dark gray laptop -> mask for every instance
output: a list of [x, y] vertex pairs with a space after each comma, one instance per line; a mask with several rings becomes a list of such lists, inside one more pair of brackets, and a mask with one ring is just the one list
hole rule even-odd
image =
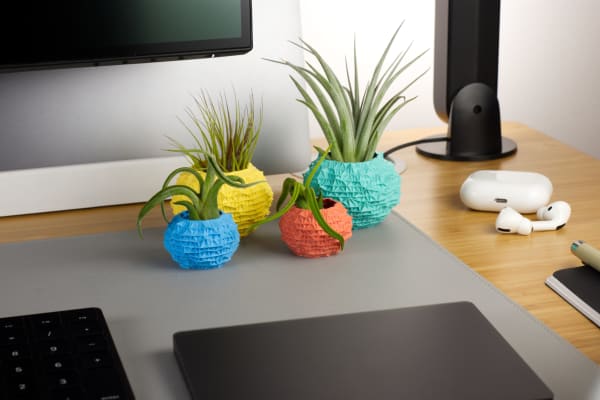
[[553, 399], [552, 392], [471, 302], [458, 302], [397, 309], [182, 332], [174, 334], [174, 352], [194, 400], [303, 400], [324, 399], [329, 400], [468, 399]]

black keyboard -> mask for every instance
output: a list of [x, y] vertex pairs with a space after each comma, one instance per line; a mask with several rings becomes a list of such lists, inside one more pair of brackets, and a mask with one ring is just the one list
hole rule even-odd
[[19, 400], [24, 399], [47, 400], [133, 400], [134, 396], [130, 386], [105, 320], [101, 310], [96, 307], [5, 318], [0, 318], [0, 400]]

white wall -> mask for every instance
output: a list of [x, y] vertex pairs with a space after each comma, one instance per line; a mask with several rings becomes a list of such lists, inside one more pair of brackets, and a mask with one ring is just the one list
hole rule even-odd
[[597, 20], [600, 13], [600, 3], [596, 0], [506, 0], [502, 5], [502, 19], [499, 94], [504, 118], [521, 121], [600, 159], [600, 25]]
[[[501, 8], [500, 63], [498, 95], [503, 119], [522, 122], [600, 159], [600, 119], [596, 116], [600, 109], [600, 27], [596, 19], [600, 12], [600, 3], [596, 0], [503, 0]], [[344, 56], [351, 58], [353, 37], [357, 37], [361, 75], [366, 79], [393, 31], [402, 20], [407, 20], [395, 47], [398, 51], [414, 39], [413, 54], [420, 50], [431, 49], [426, 58], [407, 75], [413, 75], [433, 64], [434, 0], [368, 0], [301, 0], [303, 38], [316, 47], [340, 74], [344, 74]], [[390, 130], [437, 126], [442, 124], [433, 111], [433, 69], [408, 93], [420, 96], [417, 100], [399, 113], [389, 126]], [[315, 122], [311, 120], [311, 136], [321, 134]]]

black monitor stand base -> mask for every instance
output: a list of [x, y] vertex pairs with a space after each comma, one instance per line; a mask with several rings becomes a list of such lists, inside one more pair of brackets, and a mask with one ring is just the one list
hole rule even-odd
[[[501, 150], [496, 153], [480, 154], [476, 153], [466, 154], [453, 154], [449, 149], [450, 145], [449, 141], [444, 141], [419, 144], [416, 148], [417, 153], [424, 156], [441, 160], [462, 161], [481, 161], [490, 160], [508, 157], [514, 155], [517, 150], [517, 144], [511, 139], [505, 137], [501, 137]], [[440, 138], [447, 137], [447, 135], [436, 135], [427, 138]]]
[[494, 90], [482, 83], [472, 83], [462, 88], [457, 94], [452, 101], [449, 113], [447, 135], [436, 136], [441, 139], [447, 137], [446, 141], [423, 143], [417, 146], [417, 152], [425, 156], [445, 160], [468, 161], [476, 161], [496, 159], [510, 156], [516, 152], [517, 146], [513, 140], [501, 136], [501, 129], [499, 104]]

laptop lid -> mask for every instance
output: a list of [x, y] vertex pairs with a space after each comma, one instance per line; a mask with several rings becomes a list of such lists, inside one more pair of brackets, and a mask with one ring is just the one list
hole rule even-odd
[[174, 351], [193, 399], [237, 400], [242, 399], [281, 400], [428, 399], [553, 399], [551, 391], [471, 302], [458, 302], [396, 309], [181, 332], [174, 334]]

